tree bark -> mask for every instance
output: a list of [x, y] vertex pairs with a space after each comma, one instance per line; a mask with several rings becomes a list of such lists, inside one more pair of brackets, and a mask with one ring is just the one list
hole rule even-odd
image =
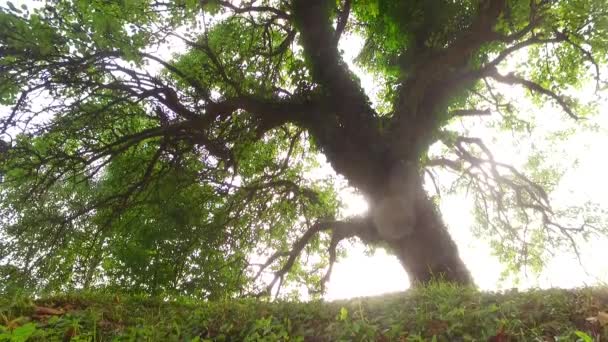
[[468, 285], [474, 284], [472, 277], [459, 255], [457, 246], [451, 237], [436, 207], [424, 189], [421, 175], [418, 172], [416, 165], [411, 164], [405, 167], [400, 167], [384, 176], [385, 182], [384, 191], [369, 195], [370, 205], [370, 214], [378, 237], [383, 240], [399, 259], [413, 284], [424, 283], [437, 279]]
[[427, 197], [419, 205], [428, 207], [420, 210], [417, 214], [416, 224], [411, 234], [399, 239], [387, 242], [400, 261], [407, 273], [412, 284], [426, 283], [432, 280], [442, 280], [467, 285], [474, 285], [474, 280], [460, 257], [457, 246], [451, 237], [439, 214]]

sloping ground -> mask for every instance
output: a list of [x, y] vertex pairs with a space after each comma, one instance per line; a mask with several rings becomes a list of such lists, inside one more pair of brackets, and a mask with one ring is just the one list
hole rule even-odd
[[538, 290], [526, 292], [488, 293], [441, 284], [434, 285], [398, 294], [325, 303], [267, 302], [244, 300], [205, 303], [182, 300], [170, 302], [126, 296], [85, 293], [64, 295], [36, 301], [19, 298], [0, 299], [0, 341], [116, 341], [370, 341], [608, 341], [608, 288], [592, 288], [573, 290]]

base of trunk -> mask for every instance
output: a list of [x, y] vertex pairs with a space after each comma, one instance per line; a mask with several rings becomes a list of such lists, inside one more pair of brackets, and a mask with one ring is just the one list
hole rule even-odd
[[469, 272], [459, 255], [457, 246], [452, 239], [435, 205], [428, 195], [424, 188], [422, 178], [415, 167], [405, 165], [388, 174], [384, 191], [379, 192], [374, 198], [371, 208], [371, 218], [380, 239], [385, 241], [399, 259], [408, 274], [412, 284], [429, 282], [434, 279], [469, 285], [473, 285], [473, 280]]
[[423, 284], [434, 280], [438, 280], [467, 285], [474, 285], [473, 279], [470, 273], [460, 258], [456, 245], [453, 241], [421, 241], [425, 238], [416, 235], [398, 242], [391, 242], [390, 245], [402, 264], [407, 273], [412, 285]]
[[459, 255], [457, 246], [451, 237], [439, 214], [435, 209], [434, 204], [427, 197], [423, 199], [418, 199], [416, 207], [417, 214], [415, 226], [411, 232], [398, 240], [388, 241], [390, 246], [400, 260], [408, 275], [412, 284], [427, 283], [433, 280], [441, 280], [466, 285], [474, 285], [473, 278]]

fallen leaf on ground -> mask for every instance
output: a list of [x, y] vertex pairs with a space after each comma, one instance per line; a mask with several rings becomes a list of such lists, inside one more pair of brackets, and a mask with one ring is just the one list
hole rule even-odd
[[61, 310], [52, 308], [44, 307], [37, 306], [36, 308], [35, 306], [35, 314], [38, 315], [63, 315], [65, 311]]
[[496, 334], [498, 335], [493, 336], [488, 339], [488, 342], [507, 342], [511, 341], [511, 339], [509, 335], [505, 333], [504, 328], [504, 327], [500, 329], [500, 331]]
[[600, 326], [604, 326], [608, 325], [608, 312], [601, 311], [600, 310], [596, 316], [589, 317], [585, 320], [591, 323], [599, 323]]

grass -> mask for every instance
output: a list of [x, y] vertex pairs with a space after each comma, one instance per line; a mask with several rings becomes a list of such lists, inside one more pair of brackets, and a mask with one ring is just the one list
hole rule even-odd
[[605, 314], [608, 309], [608, 288], [534, 290], [523, 292], [490, 293], [438, 283], [403, 293], [333, 302], [268, 302], [252, 300], [236, 300], [212, 302], [200, 302], [184, 299], [168, 302], [157, 299], [96, 293], [72, 293], [36, 300], [20, 297], [0, 299], [0, 341], [498, 341], [598, 341], [608, 339], [608, 321]]

